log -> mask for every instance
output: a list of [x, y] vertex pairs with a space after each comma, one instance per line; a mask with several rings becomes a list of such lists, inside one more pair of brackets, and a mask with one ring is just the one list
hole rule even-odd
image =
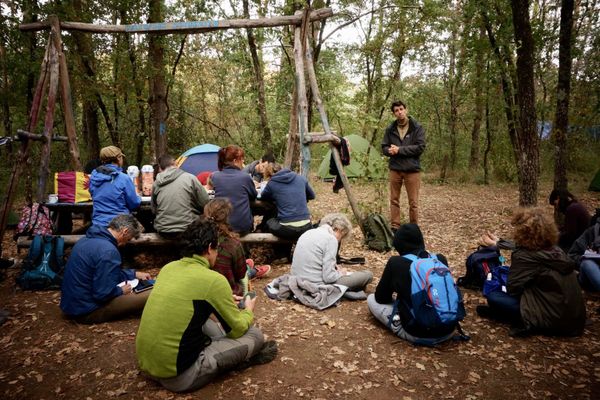
[[[43, 202], [46, 194], [46, 185], [49, 174], [50, 176], [49, 163], [51, 148], [51, 138], [54, 121], [54, 115], [59, 79], [59, 74], [58, 53], [52, 44], [50, 47], [50, 73], [48, 97], [47, 101], [43, 135], [46, 139], [42, 143], [42, 148], [40, 156], [40, 163], [38, 179], [38, 184], [36, 198], [39, 203]], [[55, 34], [52, 29], [51, 36]]]
[[318, 143], [333, 143], [339, 145], [341, 141], [340, 137], [332, 133], [327, 134], [309, 134], [305, 136], [304, 141], [305, 144]]
[[[156, 233], [142, 233], [139, 238], [131, 240], [126, 246], [146, 246], [150, 247], [169, 246], [177, 246], [182, 241], [177, 241], [165, 238]], [[277, 237], [270, 233], [250, 233], [240, 237], [239, 240], [243, 243], [291, 243], [291, 241]], [[64, 240], [65, 246], [73, 246], [79, 240], [86, 236], [84, 235], [61, 235]], [[17, 239], [17, 247], [22, 248], [27, 248], [31, 245], [32, 238], [23, 236]]]
[[[44, 135], [36, 134], [22, 130], [17, 129], [17, 135], [12, 139], [18, 141], [24, 141], [29, 140], [46, 142], [48, 139]], [[67, 142], [69, 138], [62, 136], [52, 136], [52, 141], [56, 141]]]
[[[309, 147], [304, 144], [304, 137], [308, 131], [308, 104], [306, 91], [305, 70], [304, 59], [303, 55], [304, 49], [304, 40], [306, 33], [306, 27], [304, 24], [301, 26], [296, 26], [294, 33], [294, 53], [295, 71], [296, 85], [298, 100], [298, 110], [299, 136], [301, 147], [301, 166], [300, 171], [302, 176], [307, 177], [308, 175], [311, 157]], [[303, 13], [298, 11], [296, 14], [306, 15], [306, 11]]]
[[[333, 135], [330, 128], [324, 104], [323, 103], [317, 81], [312, 54], [312, 50], [308, 42], [308, 38], [306, 38], [306, 66], [308, 73], [309, 80], [314, 99], [321, 118], [323, 128], [326, 134], [321, 137], [323, 138], [328, 138], [335, 164], [337, 168], [349, 202], [363, 235], [365, 234], [362, 214], [358, 208], [358, 204], [352, 193], [349, 182], [342, 165], [338, 149], [334, 144]], [[338, 137], [338, 144], [340, 140]]]
[[62, 44], [59, 20], [55, 15], [50, 18], [52, 25], [52, 29], [55, 33], [53, 39], [54, 45], [58, 55], [60, 78], [60, 91], [61, 103], [64, 115], [65, 129], [67, 135], [70, 155], [73, 169], [79, 172], [83, 170], [81, 163], [76, 133], [74, 113], [73, 114], [71, 91], [67, 63], [62, 48]]
[[[293, 25], [299, 25], [302, 23], [303, 15], [296, 15], [269, 17], [252, 19], [220, 20], [191, 21], [120, 25], [101, 25], [88, 23], [63, 21], [59, 23], [62, 30], [96, 33], [152, 33], [161, 34], [184, 33], [204, 33], [219, 30], [247, 28], [275, 27]], [[47, 21], [42, 22], [28, 23], [19, 25], [20, 31], [35, 31], [47, 29], [51, 27], [51, 22]], [[310, 21], [318, 21], [333, 16], [333, 12], [331, 8], [322, 8], [311, 12], [309, 16]]]

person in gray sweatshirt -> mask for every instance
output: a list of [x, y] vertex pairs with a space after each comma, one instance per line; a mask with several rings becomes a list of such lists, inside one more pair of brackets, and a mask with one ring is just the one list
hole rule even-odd
[[154, 227], [159, 234], [169, 237], [176, 237], [185, 231], [187, 227], [203, 213], [203, 207], [210, 200], [206, 191], [195, 176], [182, 170], [178, 169], [172, 156], [166, 154], [158, 158], [160, 171], [153, 186], [151, 201], [152, 210], [155, 215]]
[[373, 275], [371, 271], [357, 271], [351, 272], [336, 265], [336, 256], [339, 242], [348, 237], [352, 230], [352, 224], [344, 214], [338, 213], [331, 213], [321, 219], [319, 227], [305, 232], [298, 240], [293, 255], [291, 269], [291, 274], [300, 277], [317, 284], [340, 284], [348, 287], [350, 291], [361, 291], [372, 281]]

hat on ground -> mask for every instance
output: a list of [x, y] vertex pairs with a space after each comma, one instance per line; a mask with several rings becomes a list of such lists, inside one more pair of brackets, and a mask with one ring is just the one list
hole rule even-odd
[[122, 153], [121, 149], [115, 146], [108, 146], [103, 148], [102, 148], [100, 152], [100, 159], [103, 160], [107, 160], [115, 158], [121, 156], [125, 157], [126, 156]]

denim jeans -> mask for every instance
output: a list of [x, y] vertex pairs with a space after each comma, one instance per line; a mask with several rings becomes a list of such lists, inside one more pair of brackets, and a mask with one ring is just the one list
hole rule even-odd
[[589, 259], [584, 259], [580, 265], [580, 272], [578, 278], [580, 284], [584, 289], [592, 291], [600, 291], [600, 266], [595, 260]]
[[502, 291], [495, 291], [488, 293], [487, 298], [488, 304], [493, 311], [502, 319], [506, 319], [512, 322], [517, 322], [521, 321], [520, 306], [520, 297], [514, 297]]

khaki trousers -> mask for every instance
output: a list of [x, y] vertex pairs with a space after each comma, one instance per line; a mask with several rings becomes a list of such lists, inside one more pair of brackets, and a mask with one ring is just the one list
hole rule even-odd
[[139, 293], [130, 293], [126, 295], [121, 295], [113, 299], [103, 306], [86, 315], [81, 316], [74, 318], [77, 322], [85, 324], [91, 324], [100, 323], [120, 319], [130, 315], [141, 314], [142, 312], [151, 290], [149, 290]]
[[418, 204], [420, 185], [421, 180], [420, 176], [421, 172], [404, 172], [393, 170], [389, 170], [389, 177], [390, 201], [390, 216], [392, 228], [397, 229], [401, 224], [400, 199], [402, 185], [405, 184], [409, 205], [409, 219], [410, 223], [418, 224]]

